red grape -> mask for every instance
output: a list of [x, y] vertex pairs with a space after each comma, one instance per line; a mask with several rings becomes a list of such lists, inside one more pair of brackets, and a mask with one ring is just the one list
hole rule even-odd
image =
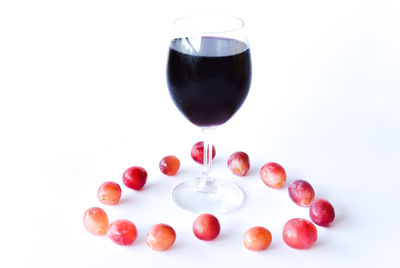
[[123, 220], [117, 220], [111, 223], [109, 227], [107, 232], [107, 236], [115, 243], [119, 245], [130, 245], [136, 240], [137, 236], [137, 231], [136, 227], [133, 223], [128, 220], [127, 220], [121, 219]]
[[97, 195], [99, 201], [104, 204], [110, 205], [114, 205], [118, 203], [121, 197], [121, 190], [120, 186], [116, 183], [112, 182], [108, 181], [110, 182], [105, 182], [99, 187]]
[[244, 238], [244, 244], [246, 248], [252, 251], [259, 251], [267, 249], [271, 243], [272, 239], [271, 233], [270, 233], [268, 229], [265, 228], [260, 226], [256, 226], [248, 230], [245, 234], [243, 240]]
[[94, 235], [105, 235], [109, 224], [108, 217], [104, 210], [98, 207], [92, 207], [87, 210], [84, 214], [83, 221], [84, 226], [88, 232]]
[[309, 212], [311, 220], [317, 225], [326, 227], [330, 225], [333, 221], [335, 217], [335, 212], [333, 207], [330, 202], [324, 199], [316, 199], [311, 204]]
[[220, 231], [220, 225], [218, 219], [214, 216], [210, 214], [203, 214], [199, 216], [198, 216], [194, 222], [193, 225], [193, 231], [195, 235], [198, 239], [207, 241], [212, 240], [213, 240], [219, 235]]
[[286, 174], [285, 170], [282, 166], [277, 163], [271, 162], [269, 162], [262, 167], [260, 171], [260, 176], [265, 185], [266, 185], [272, 188], [277, 189], [283, 188], [284, 185], [286, 181]]
[[228, 168], [232, 171], [233, 174], [240, 176], [245, 176], [249, 170], [250, 166], [249, 158], [247, 154], [243, 152], [234, 152], [229, 158], [227, 164], [228, 164]]
[[169, 176], [175, 175], [178, 171], [180, 167], [180, 163], [179, 159], [175, 156], [171, 155], [163, 157], [159, 163], [159, 167], [162, 173]]
[[176, 234], [174, 230], [171, 226], [164, 224], [158, 224], [153, 226], [152, 226], [146, 236], [146, 242], [148, 246], [154, 250], [160, 251], [164, 251], [169, 249], [174, 243], [176, 239]]
[[317, 234], [317, 230], [314, 224], [307, 220], [299, 218], [295, 218], [288, 221], [284, 226], [282, 236], [283, 234], [283, 239], [286, 244], [291, 247], [297, 249], [307, 249], [312, 247], [317, 240], [318, 235]]
[[123, 176], [123, 182], [127, 187], [135, 190], [139, 190], [145, 185], [147, 178], [147, 173], [145, 169], [141, 167], [136, 166], [128, 168], [124, 173]]
[[315, 195], [313, 188], [307, 181], [301, 180], [297, 180], [295, 181], [289, 185], [288, 189], [289, 195], [293, 202], [300, 206], [304, 207], [308, 207], [314, 199]]
[[[194, 144], [191, 150], [191, 156], [194, 161], [200, 164], [203, 164], [204, 152], [204, 142], [200, 141], [202, 142], [196, 142], [198, 143]], [[216, 151], [214, 146], [212, 146], [212, 158], [213, 160], [216, 154]]]

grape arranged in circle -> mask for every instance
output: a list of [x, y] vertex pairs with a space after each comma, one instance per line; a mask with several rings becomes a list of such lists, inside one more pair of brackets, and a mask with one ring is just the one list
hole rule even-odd
[[121, 197], [121, 190], [120, 186], [116, 183], [109, 181], [104, 183], [99, 187], [97, 195], [99, 201], [104, 204], [111, 205], [116, 205], [119, 201]]
[[297, 180], [295, 181], [289, 185], [288, 189], [289, 195], [293, 202], [300, 206], [305, 207], [309, 207], [314, 199], [315, 195], [314, 189], [309, 182], [302, 180]]
[[159, 162], [159, 167], [162, 173], [168, 176], [172, 176], [176, 174], [178, 171], [180, 167], [180, 161], [176, 156], [170, 155], [161, 159], [160, 164]]
[[[204, 160], [203, 161], [204, 155], [204, 143], [205, 142], [201, 141], [193, 145], [192, 149], [191, 150], [191, 156], [194, 161], [200, 164], [203, 164]], [[216, 150], [214, 146], [212, 146], [212, 158], [213, 160], [216, 154]]]
[[134, 166], [129, 168], [124, 172], [123, 177], [123, 181], [124, 185], [131, 189], [136, 190], [140, 190], [145, 184], [147, 180], [147, 173], [145, 169], [141, 167], [138, 166]]
[[333, 207], [329, 201], [320, 198], [313, 201], [310, 207], [309, 212], [311, 220], [316, 224], [320, 226], [327, 227], [332, 223], [335, 217], [335, 212]]
[[274, 162], [270, 162], [261, 167], [260, 176], [264, 184], [271, 188], [276, 189], [280, 189], [284, 187], [286, 180], [286, 174], [285, 169], [279, 164]]
[[236, 152], [230, 155], [227, 163], [229, 168], [234, 175], [241, 176], [245, 176], [250, 168], [250, 164], [249, 157], [246, 153], [242, 152]]
[[125, 246], [130, 245], [136, 240], [137, 236], [137, 231], [136, 227], [131, 221], [124, 219], [113, 221], [110, 225], [107, 232], [107, 236], [115, 243], [119, 245]]
[[308, 249], [312, 247], [317, 240], [318, 235], [315, 225], [311, 222], [305, 219], [295, 218], [290, 220], [284, 225], [282, 233], [283, 239], [286, 244], [291, 247], [295, 249]]
[[173, 228], [170, 226], [166, 224], [158, 224], [151, 227], [146, 236], [146, 244], [152, 249], [158, 251], [165, 251], [169, 249], [174, 243], [176, 239], [176, 234]]
[[84, 226], [88, 232], [94, 235], [106, 235], [109, 224], [108, 216], [104, 210], [98, 207], [93, 207], [88, 209], [87, 209], [84, 214], [83, 220]]
[[261, 251], [267, 249], [271, 243], [272, 239], [272, 236], [269, 230], [265, 228], [260, 226], [256, 226], [256, 227], [251, 228], [247, 231], [246, 232], [243, 239], [245, 247], [250, 250], [253, 251]]
[[201, 215], [197, 217], [193, 224], [193, 232], [194, 234], [198, 239], [208, 241], [216, 239], [220, 232], [220, 224], [218, 220], [214, 215], [208, 214], [201, 214]]

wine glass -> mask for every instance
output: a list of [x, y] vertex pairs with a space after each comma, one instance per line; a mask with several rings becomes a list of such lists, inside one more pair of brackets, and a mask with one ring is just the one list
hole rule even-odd
[[225, 213], [236, 209], [243, 203], [244, 195], [241, 189], [230, 181], [210, 176], [212, 160], [212, 153], [211, 134], [215, 128], [229, 120], [242, 105], [248, 94], [251, 81], [251, 60], [249, 46], [245, 32], [243, 20], [232, 16], [200, 14], [188, 16], [177, 19], [174, 23], [174, 33], [170, 45], [167, 66], [167, 83], [171, 97], [177, 107], [187, 119], [202, 130], [204, 135], [204, 152], [202, 173], [200, 177], [186, 180], [174, 188], [172, 196], [176, 204], [183, 209], [196, 213]]

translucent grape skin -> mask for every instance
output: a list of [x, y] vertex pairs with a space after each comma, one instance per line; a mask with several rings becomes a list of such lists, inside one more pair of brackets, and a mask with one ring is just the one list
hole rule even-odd
[[242, 152], [238, 151], [240, 152], [234, 152], [229, 158], [227, 162], [228, 167], [234, 175], [241, 176], [245, 176], [250, 168], [250, 164], [249, 157], [246, 153]]
[[173, 228], [170, 226], [166, 224], [159, 224], [152, 226], [146, 236], [146, 244], [152, 249], [158, 251], [165, 251], [169, 249], [174, 243], [176, 239], [176, 234]]
[[131, 189], [136, 190], [140, 190], [145, 184], [147, 180], [147, 173], [145, 169], [141, 167], [138, 166], [134, 166], [129, 168], [124, 172], [123, 177], [123, 181], [124, 185]]
[[137, 236], [137, 231], [136, 227], [131, 221], [123, 219], [119, 220], [117, 220], [111, 223], [107, 231], [107, 236], [115, 243], [119, 245], [126, 246], [130, 245], [136, 240]]
[[88, 232], [94, 235], [106, 235], [109, 224], [108, 217], [105, 211], [102, 209], [98, 207], [93, 207], [86, 210], [83, 217], [83, 222], [84, 226]]
[[319, 198], [319, 199], [314, 200], [311, 205], [309, 210], [309, 214], [312, 221], [316, 224], [320, 226], [326, 227], [330, 226], [333, 221], [335, 217], [335, 211], [333, 207], [330, 202], [324, 199]]
[[307, 181], [301, 180], [296, 180], [289, 185], [288, 189], [289, 195], [293, 202], [300, 206], [305, 207], [306, 207], [310, 206], [313, 200], [314, 200], [315, 194], [313, 187]]
[[114, 182], [108, 181], [109, 182], [104, 182], [99, 188], [97, 194], [98, 199], [101, 203], [109, 205], [116, 205], [119, 201], [121, 197], [121, 188], [118, 184]]
[[276, 189], [280, 189], [284, 187], [286, 180], [286, 174], [285, 170], [280, 164], [272, 162], [268, 162], [270, 163], [264, 164], [260, 170], [260, 176], [264, 184], [271, 188]]
[[175, 175], [178, 171], [180, 167], [180, 161], [176, 156], [170, 155], [163, 158], [162, 158], [159, 164], [159, 167], [162, 173], [168, 176], [170, 176]]
[[316, 227], [313, 223], [305, 219], [295, 218], [288, 221], [284, 226], [282, 234], [284, 242], [289, 246], [295, 249], [309, 249], [314, 245], [317, 240], [318, 236]]
[[[194, 161], [200, 164], [204, 164], [203, 163], [204, 154], [203, 156], [204, 150], [204, 143], [205, 142], [201, 141], [193, 145], [192, 149], [191, 150], [191, 156]], [[214, 146], [212, 146], [212, 159], [214, 159], [216, 154], [216, 150]]]
[[196, 237], [201, 240], [208, 241], [216, 239], [220, 232], [220, 224], [217, 218], [214, 216], [210, 214], [201, 214], [201, 215], [197, 217], [193, 224], [193, 232]]
[[272, 239], [272, 236], [268, 229], [265, 228], [260, 226], [256, 226], [256, 227], [251, 228], [247, 231], [246, 232], [243, 239], [245, 247], [250, 250], [253, 251], [261, 251], [267, 249], [271, 243]]

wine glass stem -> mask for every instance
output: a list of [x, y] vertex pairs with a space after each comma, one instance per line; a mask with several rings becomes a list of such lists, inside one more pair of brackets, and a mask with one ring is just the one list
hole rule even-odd
[[208, 184], [213, 182], [214, 180], [213, 178], [209, 176], [210, 170], [211, 172], [212, 162], [212, 140], [211, 138], [214, 131], [214, 128], [204, 128], [206, 127], [202, 128], [202, 129], [204, 141], [203, 164], [202, 171], [202, 178], [203, 184]]

